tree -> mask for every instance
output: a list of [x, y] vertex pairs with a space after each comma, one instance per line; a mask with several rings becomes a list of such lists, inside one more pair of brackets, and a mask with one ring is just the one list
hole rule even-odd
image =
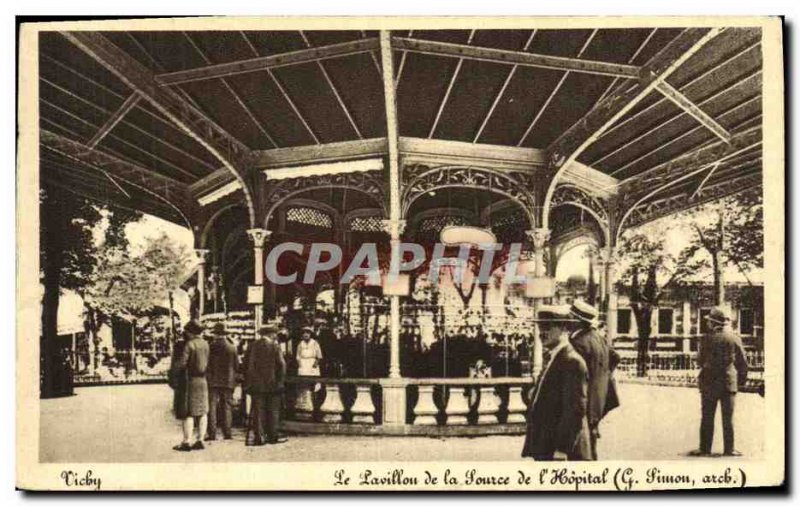
[[691, 274], [698, 268], [698, 264], [686, 250], [676, 258], [666, 250], [666, 234], [636, 232], [624, 236], [619, 248], [619, 257], [625, 259], [627, 267], [620, 276], [620, 282], [630, 285], [629, 301], [638, 327], [637, 356], [637, 375], [646, 376], [651, 331], [651, 317], [662, 295], [666, 290], [682, 285]]
[[750, 284], [749, 272], [755, 268], [763, 267], [763, 217], [762, 194], [760, 187], [715, 202], [704, 205], [688, 211], [678, 217], [689, 221], [692, 232], [692, 242], [686, 247], [686, 254], [694, 258], [696, 253], [699, 260], [699, 268], [712, 269], [714, 284], [715, 304], [722, 304], [725, 298], [724, 289], [724, 271], [727, 264], [732, 264], [743, 274]]
[[96, 248], [95, 231], [105, 216], [109, 218], [105, 233], [105, 239], [122, 244], [124, 240], [124, 228], [127, 223], [138, 218], [138, 214], [117, 210], [113, 211], [88, 199], [79, 196], [61, 187], [47, 184], [40, 189], [40, 258], [41, 280], [43, 287], [40, 346], [41, 366], [40, 393], [43, 398], [58, 394], [54, 378], [58, 350], [55, 345], [58, 337], [58, 312], [60, 296], [63, 290], [75, 290], [80, 296], [96, 264]]

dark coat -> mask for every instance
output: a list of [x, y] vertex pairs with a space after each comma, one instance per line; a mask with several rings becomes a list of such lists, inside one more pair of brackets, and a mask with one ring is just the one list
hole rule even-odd
[[607, 342], [592, 329], [588, 328], [580, 331], [571, 338], [571, 344], [584, 360], [588, 370], [588, 420], [590, 428], [596, 428], [605, 415], [611, 410], [619, 406], [615, 383], [612, 377], [613, 370], [619, 361], [619, 355], [609, 346]]
[[567, 454], [569, 460], [591, 460], [592, 456], [587, 418], [587, 402], [588, 372], [585, 362], [570, 344], [566, 344], [552, 359], [541, 378], [529, 407], [527, 432], [522, 453], [522, 457], [532, 457], [537, 460], [551, 460], [556, 450]]
[[207, 379], [206, 377], [210, 352], [208, 343], [203, 339], [198, 336], [187, 341], [180, 359], [180, 366], [185, 372], [188, 378], [188, 414], [192, 416], [202, 416], [207, 414], [209, 408], [208, 389]]
[[207, 374], [208, 384], [210, 388], [224, 388], [233, 389], [236, 385], [236, 375], [238, 368], [238, 358], [235, 346], [227, 339], [223, 337], [217, 337], [211, 342], [210, 347], [209, 361]]
[[705, 393], [737, 392], [739, 385], [743, 385], [747, 379], [748, 366], [744, 349], [740, 338], [732, 332], [729, 327], [724, 327], [704, 336], [701, 340], [698, 355], [698, 361], [700, 368], [698, 382], [700, 390]]
[[169, 386], [173, 389], [173, 411], [176, 418], [181, 420], [186, 418], [188, 414], [188, 376], [185, 369], [181, 367], [180, 360], [183, 354], [186, 342], [182, 340], [176, 342], [173, 351], [168, 377]]
[[245, 391], [251, 394], [279, 392], [283, 390], [286, 371], [286, 365], [280, 347], [276, 342], [265, 339], [257, 339], [248, 346], [244, 364], [245, 370]]

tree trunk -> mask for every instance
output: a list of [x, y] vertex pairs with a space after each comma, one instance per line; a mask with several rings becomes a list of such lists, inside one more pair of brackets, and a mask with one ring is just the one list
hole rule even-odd
[[40, 337], [40, 398], [52, 397], [58, 394], [58, 387], [55, 383], [56, 373], [55, 368], [59, 366], [56, 359], [58, 332], [58, 315], [60, 288], [59, 284], [60, 274], [60, 266], [51, 261], [45, 266], [44, 279], [44, 293], [42, 301], [42, 333]]
[[725, 246], [724, 241], [725, 227], [725, 223], [723, 203], [721, 201], [718, 208], [717, 237], [715, 248], [712, 253], [714, 272], [714, 286], [715, 290], [714, 295], [715, 301], [715, 305], [720, 305], [724, 304], [725, 298], [724, 289], [724, 261], [722, 256]]
[[169, 307], [170, 315], [169, 319], [170, 329], [170, 335], [168, 341], [168, 347], [170, 356], [172, 356], [173, 349], [175, 338], [175, 332], [174, 309], [174, 300], [173, 293], [171, 290], [168, 294]]

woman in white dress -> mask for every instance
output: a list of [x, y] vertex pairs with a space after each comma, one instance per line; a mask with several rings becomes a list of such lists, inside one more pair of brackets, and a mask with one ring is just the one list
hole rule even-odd
[[312, 338], [312, 329], [308, 327], [303, 327], [302, 339], [297, 348], [298, 376], [321, 376], [320, 362], [323, 356], [320, 345], [316, 340]]

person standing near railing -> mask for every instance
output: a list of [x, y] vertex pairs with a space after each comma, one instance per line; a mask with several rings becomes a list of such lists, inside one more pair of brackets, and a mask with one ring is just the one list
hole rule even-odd
[[698, 354], [698, 361], [700, 368], [698, 382], [701, 394], [701, 407], [700, 448], [689, 453], [693, 456], [705, 456], [710, 454], [713, 441], [714, 425], [717, 404], [721, 403], [724, 447], [724, 456], [742, 456], [741, 452], [735, 449], [733, 419], [736, 394], [740, 385], [746, 383], [748, 368], [745, 351], [740, 338], [733, 331], [730, 325], [730, 319], [725, 308], [719, 306], [712, 309], [705, 318], [709, 324], [709, 332], [702, 338]]
[[245, 370], [245, 390], [251, 397], [251, 406], [248, 433], [251, 427], [254, 434], [254, 446], [283, 443], [288, 440], [284, 437], [280, 437], [278, 431], [286, 371], [286, 367], [282, 352], [276, 340], [277, 330], [276, 325], [269, 323], [262, 326], [258, 332], [259, 337], [248, 346], [244, 364]]
[[221, 409], [223, 414], [221, 426], [224, 438], [228, 440], [232, 439], [231, 429], [232, 417], [233, 391], [236, 385], [236, 376], [238, 368], [238, 358], [235, 345], [227, 336], [224, 323], [216, 323], [212, 331], [214, 338], [210, 344], [210, 353], [208, 369], [208, 376], [210, 408], [208, 430], [206, 437], [207, 442], [216, 440], [217, 414]]

